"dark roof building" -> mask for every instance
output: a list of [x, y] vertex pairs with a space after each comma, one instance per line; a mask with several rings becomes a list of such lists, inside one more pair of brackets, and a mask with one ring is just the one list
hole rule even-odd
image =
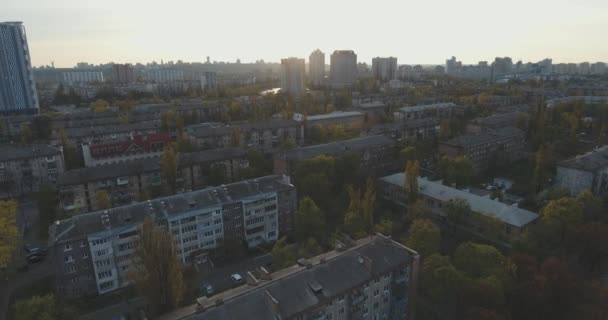
[[561, 162], [557, 164], [557, 173], [555, 181], [557, 187], [566, 190], [572, 195], [576, 195], [583, 191], [588, 190], [597, 195], [601, 195], [608, 192], [608, 146], [603, 146], [592, 151]]

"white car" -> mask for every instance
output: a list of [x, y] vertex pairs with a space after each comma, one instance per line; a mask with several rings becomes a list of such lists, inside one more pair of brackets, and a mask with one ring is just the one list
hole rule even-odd
[[237, 284], [241, 284], [243, 281], [243, 279], [241, 275], [237, 273], [235, 273], [230, 276], [230, 277], [233, 282], [233, 283]]

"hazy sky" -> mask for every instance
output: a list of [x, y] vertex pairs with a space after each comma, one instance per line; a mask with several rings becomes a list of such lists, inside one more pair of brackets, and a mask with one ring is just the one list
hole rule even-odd
[[327, 53], [337, 49], [354, 49], [360, 61], [370, 62], [373, 56], [397, 56], [399, 64], [414, 63], [429, 64], [444, 63], [446, 58], [455, 55], [465, 63], [475, 63], [480, 60], [492, 60], [496, 56], [511, 56], [514, 60], [535, 61], [550, 57], [556, 62], [608, 61], [608, 0], [375, 0], [371, 1], [351, 0], [163, 0], [2, 0], [0, 6], [0, 21], [23, 21], [26, 27], [33, 63], [38, 66], [55, 61], [55, 66], [68, 67], [80, 61], [93, 63], [110, 62], [144, 62], [165, 60], [204, 61], [208, 55], [213, 60], [235, 61], [238, 57], [244, 62], [259, 60], [275, 61], [288, 56], [307, 57], [316, 47]]

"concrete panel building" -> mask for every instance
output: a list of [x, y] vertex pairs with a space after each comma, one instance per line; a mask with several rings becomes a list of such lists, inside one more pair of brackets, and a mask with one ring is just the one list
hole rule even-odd
[[372, 73], [376, 79], [384, 82], [396, 79], [397, 69], [397, 58], [393, 57], [387, 57], [385, 58], [381, 57], [377, 57], [372, 59]]
[[306, 89], [305, 82], [305, 60], [298, 58], [291, 57], [289, 58], [281, 60], [281, 91], [290, 94], [299, 94], [304, 93]]
[[357, 79], [357, 55], [351, 50], [336, 50], [331, 54], [330, 61], [330, 83], [332, 87], [338, 89], [351, 87]]
[[575, 196], [586, 190], [590, 191], [594, 194], [599, 196], [608, 192], [608, 146], [603, 146], [592, 151], [561, 162], [557, 164], [557, 173], [555, 179], [555, 186], [561, 189], [567, 190], [571, 195]]
[[309, 60], [309, 79], [313, 87], [319, 87], [325, 85], [325, 54], [318, 49], [310, 53]]

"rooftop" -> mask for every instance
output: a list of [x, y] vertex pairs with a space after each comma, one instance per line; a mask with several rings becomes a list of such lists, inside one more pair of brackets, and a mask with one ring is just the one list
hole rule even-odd
[[[272, 175], [225, 185], [155, 199], [123, 206], [76, 215], [68, 219], [56, 222], [54, 226], [54, 241], [66, 240], [76, 238], [111, 229], [119, 230], [133, 227], [140, 223], [147, 217], [152, 217], [156, 219], [167, 219], [173, 216], [196, 210], [215, 207], [227, 202], [238, 201], [264, 193], [282, 190], [293, 187], [282, 176]], [[108, 214], [108, 223], [103, 224], [102, 219], [103, 214]]]
[[356, 111], [336, 111], [331, 113], [316, 115], [308, 116], [306, 117], [307, 121], [314, 121], [330, 119], [342, 118], [359, 116], [363, 118], [364, 114], [360, 112]]
[[518, 128], [512, 127], [503, 127], [487, 132], [476, 134], [467, 134], [461, 135], [441, 143], [439, 144], [453, 145], [451, 146], [468, 147], [493, 142], [507, 137], [518, 136], [523, 136], [524, 132]]
[[486, 117], [474, 119], [473, 122], [479, 125], [484, 126], [492, 127], [499, 126], [506, 126], [513, 125], [522, 117], [526, 114], [519, 112], [508, 112], [510, 113], [499, 114], [493, 115]]
[[20, 144], [4, 144], [0, 146], [0, 162], [11, 161], [23, 159], [35, 158], [59, 155], [61, 154], [61, 150], [57, 148], [48, 145], [40, 144], [32, 144], [28, 145]]
[[[427, 197], [439, 200], [445, 202], [455, 199], [459, 199], [466, 200], [473, 211], [494, 217], [510, 225], [517, 227], [522, 227], [537, 219], [538, 215], [534, 212], [505, 204], [494, 200], [461, 190], [446, 186], [439, 182], [431, 181], [424, 178], [418, 178], [419, 189], [419, 193]], [[405, 173], [398, 173], [381, 178], [382, 181], [401, 187], [403, 187], [405, 177]]]
[[604, 168], [608, 166], [608, 145], [606, 145], [601, 147], [582, 155], [579, 155], [573, 158], [560, 162], [557, 166], [576, 169], [593, 172], [599, 169]]
[[410, 249], [381, 235], [359, 240], [354, 246], [343, 251], [331, 251], [308, 260], [310, 267], [296, 265], [269, 275], [272, 280], [262, 281], [256, 286], [242, 286], [225, 292], [211, 298], [199, 298], [197, 306], [191, 306], [161, 317], [162, 320], [211, 320], [220, 319], [225, 320], [248, 319], [287, 319], [309, 309], [324, 303], [379, 276], [411, 264], [413, 260], [418, 258], [418, 254]]
[[404, 112], [402, 113], [421, 111], [429, 110], [434, 109], [444, 109], [453, 108], [457, 106], [453, 103], [449, 102], [447, 103], [439, 103], [423, 105], [409, 106], [399, 108], [399, 112]]
[[[94, 181], [105, 180], [121, 177], [131, 176], [137, 174], [160, 171], [160, 157], [149, 158], [115, 163], [110, 164], [65, 171], [58, 179], [58, 185], [63, 186], [76, 185]], [[180, 153], [178, 157], [178, 166], [182, 167], [185, 166], [204, 162], [245, 157], [247, 153], [245, 149], [239, 148], [223, 148], [221, 149], [214, 149], [190, 153]]]
[[232, 133], [233, 128], [238, 128], [244, 132], [258, 130], [269, 130], [282, 128], [295, 127], [300, 125], [296, 120], [269, 120], [267, 121], [249, 122], [245, 122], [226, 124], [215, 122], [205, 123], [193, 125], [187, 127], [188, 133], [194, 136], [202, 138], [208, 137], [228, 135]]
[[371, 136], [340, 141], [325, 144], [315, 145], [288, 150], [286, 154], [288, 160], [302, 160], [312, 158], [321, 155], [326, 155], [330, 156], [335, 155], [339, 155], [351, 151], [361, 151], [371, 147], [394, 146], [395, 142], [387, 137], [380, 135]]

